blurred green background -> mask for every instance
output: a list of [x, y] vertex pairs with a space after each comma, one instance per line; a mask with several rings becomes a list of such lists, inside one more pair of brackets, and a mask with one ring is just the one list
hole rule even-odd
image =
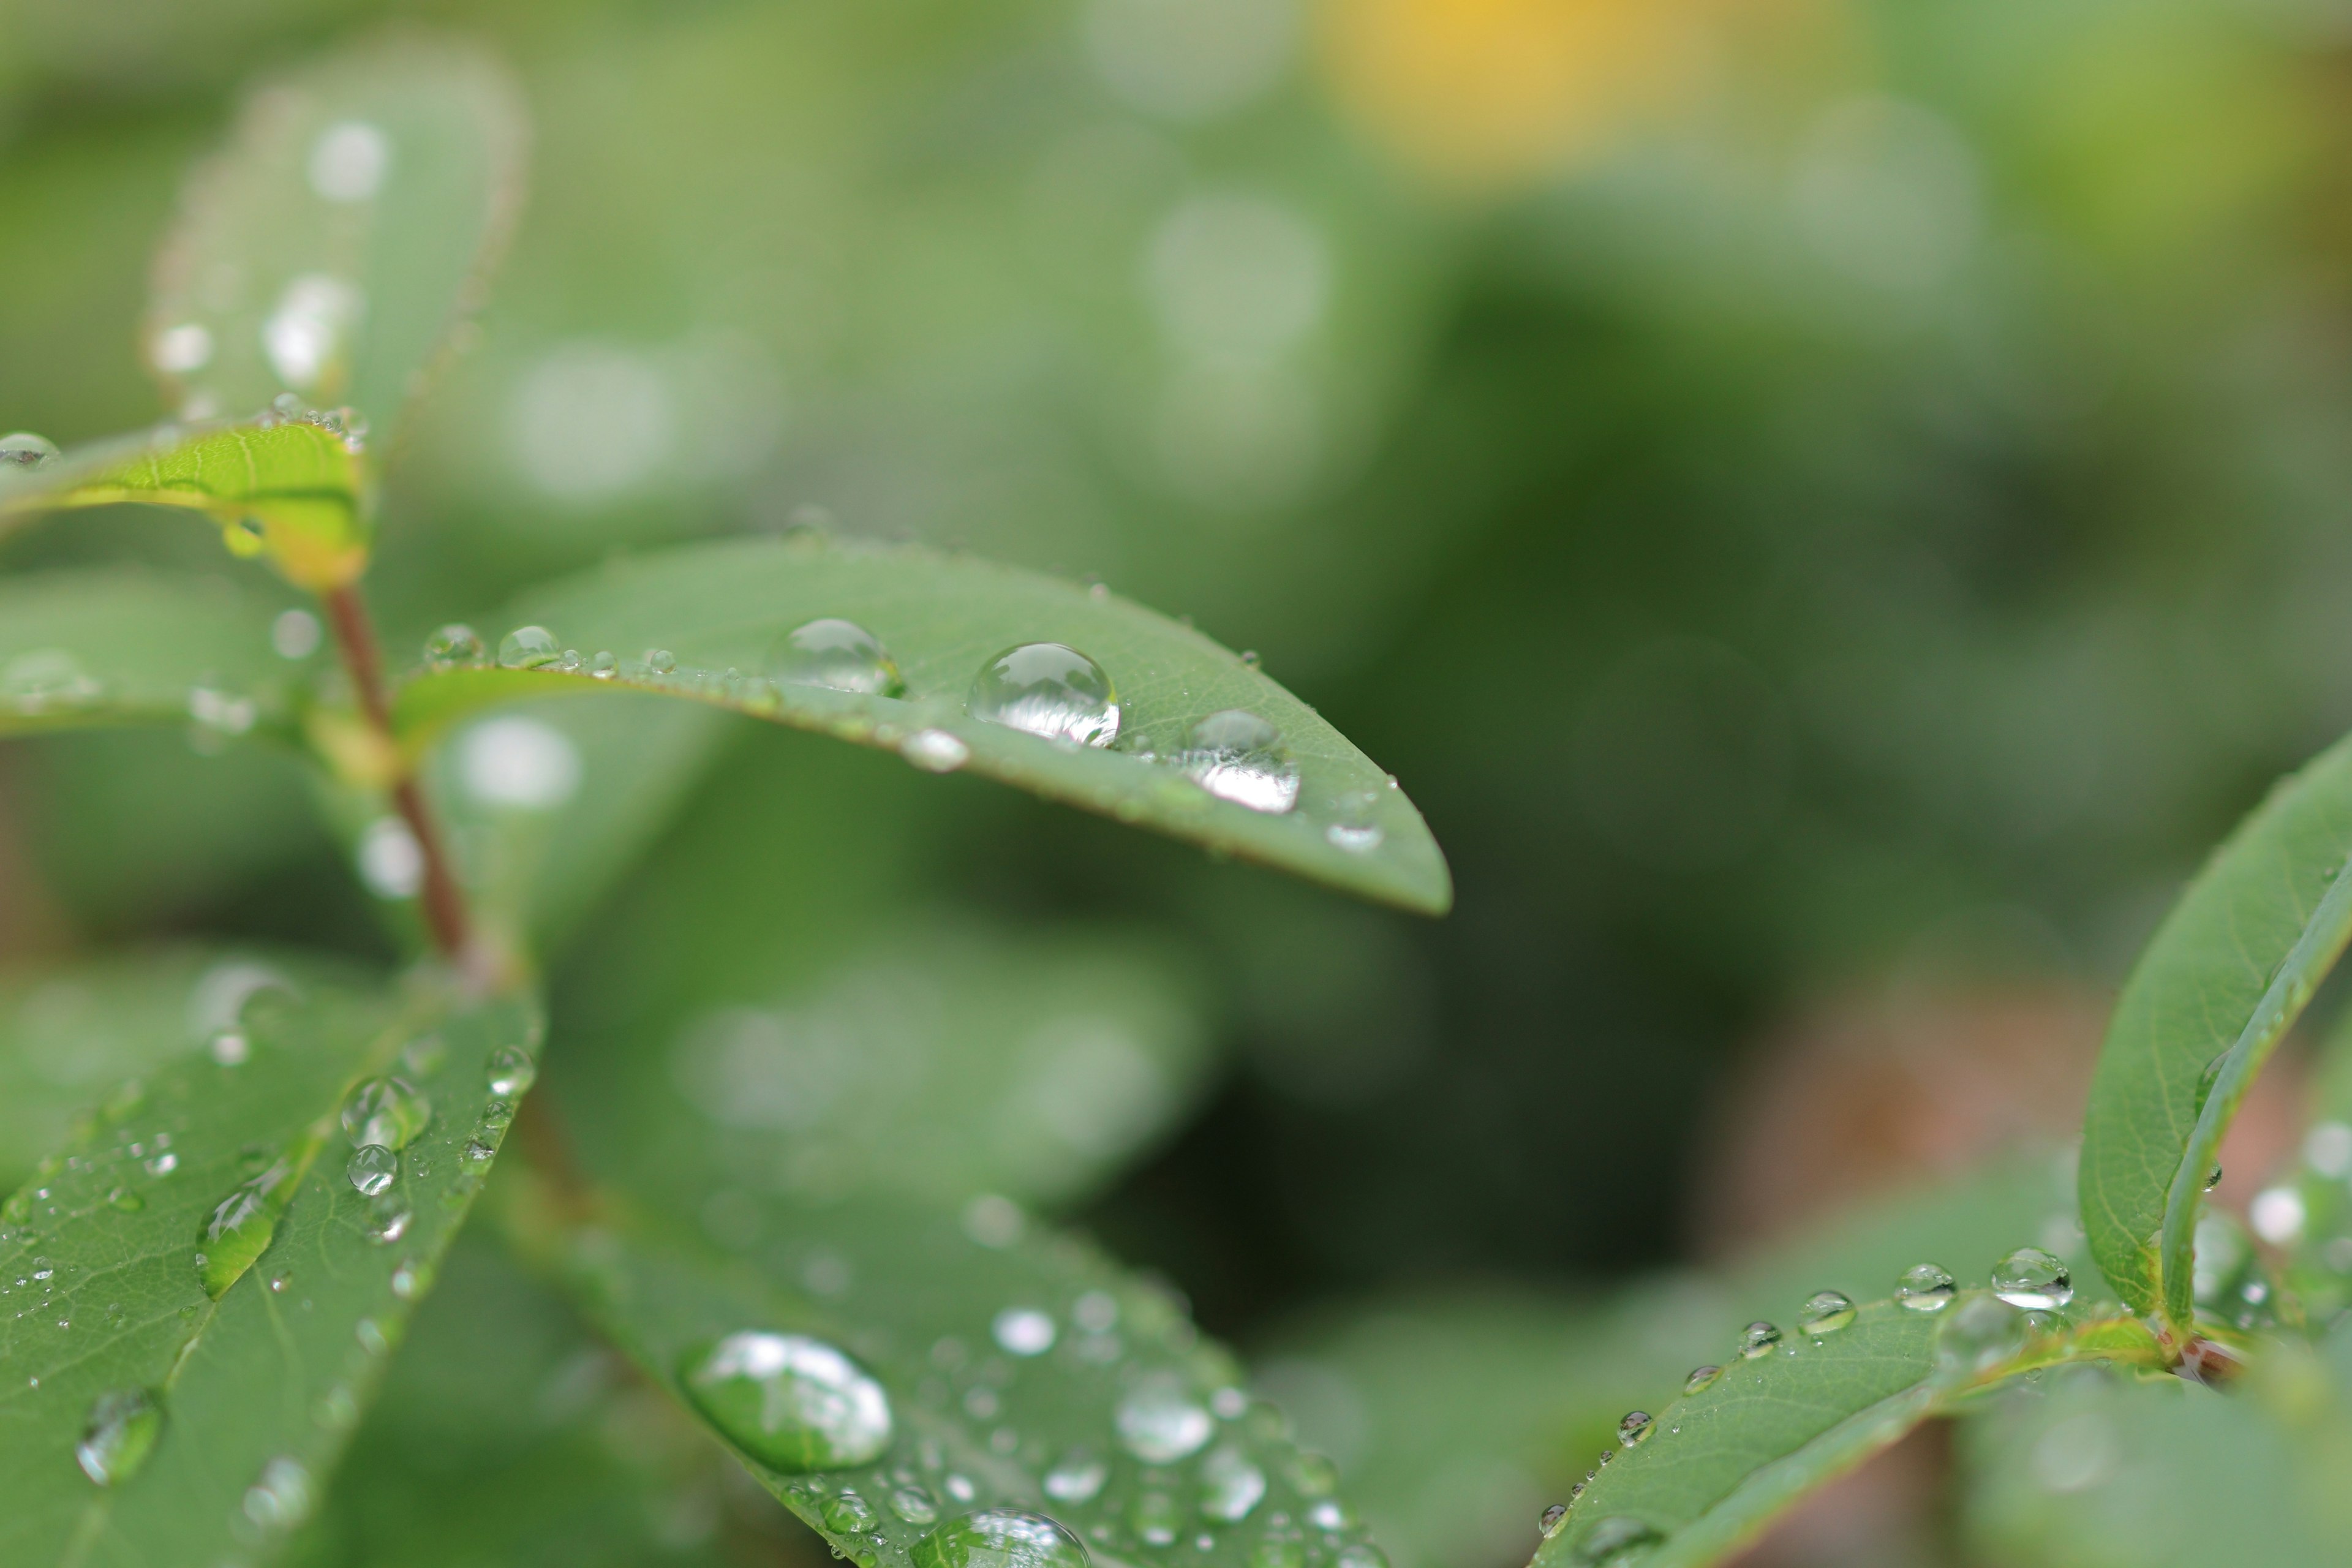
[[[534, 579], [666, 540], [810, 525], [956, 546], [1111, 585], [1246, 649], [1403, 780], [1453, 861], [1459, 906], [1443, 923], [1389, 915], [984, 786], [749, 725], [672, 736], [678, 812], [627, 880], [554, 912], [557, 1037], [681, 1044], [647, 1071], [691, 1099], [712, 1008], [806, 994], [848, 1040], [945, 1027], [859, 1014], [856, 975], [897, 962], [955, 988], [1013, 963], [987, 943], [1034, 940], [1144, 1015], [1093, 1069], [1127, 1116], [1108, 1187], [1045, 1161], [1021, 1181], [1186, 1290], [1211, 1331], [1262, 1347], [1337, 1300], [1470, 1280], [1595, 1284], [1722, 1249], [1829, 1193], [1955, 1163], [2074, 1119], [2079, 1073], [1937, 1110], [1950, 1058], [2085, 1060], [2100, 1003], [2188, 870], [2273, 778], [2352, 723], [2352, 5], [2332, 0], [871, 0], [866, 4], [0, 0], [0, 424], [72, 443], [156, 417], [137, 342], [151, 250], [251, 79], [394, 24], [459, 29], [519, 72], [536, 123], [532, 195], [480, 331], [393, 458], [374, 595], [396, 653]], [[152, 736], [78, 736], [1, 755], [0, 942], [37, 958], [147, 936], [223, 935], [388, 952], [289, 762]], [[130, 517], [11, 540], [8, 569], [129, 555], [224, 571], [197, 532]], [[1938, 1060], [1898, 1083], [1872, 1076], [1927, 1017]], [[661, 771], [625, 750], [591, 767]]]

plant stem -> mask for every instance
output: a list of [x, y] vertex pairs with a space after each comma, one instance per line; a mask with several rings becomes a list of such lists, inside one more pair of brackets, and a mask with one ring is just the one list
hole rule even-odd
[[[391, 789], [393, 803], [419, 847], [423, 864], [422, 906], [427, 930], [438, 952], [460, 963], [468, 956], [471, 941], [470, 924], [462, 892], [452, 870], [441, 835], [413, 774], [404, 765]], [[382, 659], [364, 600], [356, 584], [332, 589], [323, 595], [341, 657], [357, 689], [362, 711], [384, 745], [397, 754], [382, 675]]]

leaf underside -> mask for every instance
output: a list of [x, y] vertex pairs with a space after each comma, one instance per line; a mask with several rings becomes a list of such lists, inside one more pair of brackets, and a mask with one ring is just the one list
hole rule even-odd
[[[947, 753], [960, 769], [1406, 909], [1441, 913], [1452, 899], [1445, 865], [1418, 813], [1383, 772], [1313, 710], [1256, 668], [1201, 634], [1125, 601], [1013, 568], [910, 548], [791, 538], [703, 543], [625, 561], [534, 593], [516, 607], [509, 625], [541, 625], [587, 661], [606, 651], [621, 662], [613, 679], [549, 669], [484, 668], [420, 672], [396, 693], [394, 718], [405, 745], [421, 750], [453, 724], [492, 705], [535, 695], [657, 689], [926, 760]], [[1091, 656], [1115, 682], [1122, 718], [1114, 748], [1067, 747], [967, 714], [966, 697], [985, 663], [1013, 646], [1058, 641]], [[1184, 749], [1192, 725], [1223, 710], [1243, 710], [1272, 722], [1301, 771], [1297, 809], [1267, 814], [1213, 795], [1164, 759]], [[789, 631], [821, 617], [850, 620], [880, 638], [905, 678], [903, 700], [766, 679], [777, 646]], [[661, 675], [643, 658], [653, 648], [674, 655], [677, 668]]]

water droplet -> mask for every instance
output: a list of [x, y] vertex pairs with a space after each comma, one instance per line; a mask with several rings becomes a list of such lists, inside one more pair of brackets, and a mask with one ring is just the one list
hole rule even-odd
[[1328, 1533], [1350, 1528], [1354, 1522], [1353, 1515], [1344, 1503], [1336, 1499], [1327, 1498], [1316, 1502], [1306, 1510], [1306, 1517], [1308, 1523]]
[[1663, 1539], [1661, 1532], [1645, 1521], [1628, 1515], [1606, 1517], [1596, 1522], [1576, 1545], [1571, 1559], [1580, 1568], [1599, 1568]]
[[1210, 1412], [1191, 1397], [1178, 1375], [1165, 1372], [1148, 1375], [1120, 1401], [1115, 1414], [1116, 1427], [1125, 1447], [1149, 1464], [1167, 1464], [1186, 1458], [1206, 1445], [1215, 1426]]
[[152, 1394], [142, 1388], [112, 1392], [100, 1396], [94, 1404], [75, 1452], [79, 1467], [91, 1481], [102, 1487], [118, 1486], [138, 1471], [150, 1453], [162, 1426], [163, 1412]]
[[1121, 721], [1116, 689], [1102, 667], [1079, 651], [1058, 643], [1034, 643], [1009, 648], [992, 659], [975, 679], [967, 700], [967, 711], [975, 719], [1009, 727], [1066, 745], [1107, 747], [1116, 740]]
[[900, 744], [900, 753], [909, 763], [925, 771], [941, 773], [956, 772], [969, 760], [970, 749], [959, 737], [942, 730], [929, 728], [916, 731]]
[[0, 694], [20, 713], [27, 716], [87, 708], [100, 700], [104, 689], [101, 682], [86, 673], [72, 654], [59, 648], [38, 648], [16, 656], [0, 668]]
[[1713, 1364], [1705, 1364], [1695, 1368], [1687, 1374], [1684, 1385], [1684, 1392], [1686, 1396], [1695, 1395], [1713, 1385], [1722, 1375], [1722, 1367]]
[[1145, 1544], [1160, 1548], [1174, 1543], [1183, 1523], [1182, 1510], [1173, 1497], [1164, 1492], [1147, 1490], [1139, 1494], [1129, 1505], [1127, 1517], [1129, 1526]]
[[532, 625], [517, 628], [503, 637], [499, 650], [499, 663], [502, 668], [525, 669], [539, 668], [560, 663], [563, 654], [562, 645], [547, 627]]
[[1856, 1309], [1851, 1300], [1839, 1291], [1822, 1290], [1810, 1297], [1800, 1309], [1798, 1326], [1801, 1331], [1817, 1337], [1833, 1333], [1850, 1325], [1856, 1318]]
[[898, 667], [877, 637], [853, 621], [823, 617], [796, 627], [779, 641], [770, 658], [768, 670], [779, 681], [854, 693], [898, 697], [905, 690]]
[[396, 1298], [404, 1300], [414, 1300], [424, 1287], [424, 1272], [414, 1259], [404, 1261], [396, 1267], [389, 1280], [390, 1288]]
[[2229, 1058], [2229, 1051], [2224, 1050], [2209, 1060], [2201, 1071], [2196, 1087], [2193, 1114], [2200, 1114]]
[[482, 637], [470, 626], [458, 622], [442, 626], [426, 639], [423, 651], [424, 662], [430, 670], [440, 671], [479, 667], [486, 662], [486, 648]]
[[[320, 388], [344, 357], [347, 340], [363, 312], [364, 300], [360, 291], [344, 280], [321, 273], [304, 273], [290, 279], [262, 327], [263, 352], [283, 384], [305, 393]], [[278, 405], [280, 414], [290, 413], [299, 402]]]
[[1947, 1270], [1933, 1263], [1921, 1263], [1912, 1267], [1901, 1276], [1893, 1293], [1895, 1300], [1906, 1309], [1926, 1312], [1938, 1312], [1949, 1305], [1955, 1295], [1954, 1279]]
[[136, 1212], [144, 1208], [144, 1200], [139, 1194], [127, 1187], [116, 1186], [107, 1195], [107, 1201], [111, 1207], [123, 1212]]
[[1043, 1478], [1043, 1489], [1048, 1500], [1066, 1504], [1081, 1504], [1090, 1500], [1101, 1490], [1109, 1474], [1108, 1463], [1084, 1450], [1076, 1450], [1066, 1456]]
[[1262, 813], [1279, 814], [1291, 810], [1297, 804], [1300, 783], [1298, 764], [1283, 743], [1278, 730], [1263, 718], [1241, 710], [1228, 710], [1210, 714], [1192, 728], [1186, 748], [1174, 758], [1177, 766], [1212, 795]]
[[2217, 1163], [2211, 1168], [2203, 1184], [2203, 1190], [2209, 1192], [2214, 1190], [2222, 1181], [2224, 1174], [2223, 1167]]
[[837, 1533], [862, 1534], [875, 1530], [879, 1523], [879, 1514], [862, 1496], [853, 1490], [845, 1490], [825, 1500], [820, 1510], [825, 1528]]
[[257, 1483], [247, 1490], [243, 1500], [244, 1513], [254, 1524], [268, 1529], [291, 1528], [308, 1515], [313, 1499], [309, 1471], [294, 1458], [281, 1456], [268, 1462]]
[[152, 1156], [144, 1162], [144, 1168], [151, 1175], [159, 1176], [170, 1175], [176, 1169], [179, 1162], [176, 1153], [166, 1152]]
[[1366, 853], [1375, 848], [1383, 841], [1384, 834], [1377, 820], [1381, 798], [1378, 791], [1363, 790], [1344, 793], [1332, 802], [1324, 837], [1335, 847], [1353, 853]]
[[1306, 1568], [1307, 1555], [1303, 1536], [1296, 1528], [1270, 1521], [1267, 1530], [1252, 1547], [1249, 1558], [1251, 1568]]
[[919, 1487], [908, 1485], [894, 1490], [889, 1500], [892, 1510], [898, 1517], [908, 1522], [920, 1526], [933, 1523], [939, 1516], [936, 1504], [929, 1493]]
[[1539, 1532], [1543, 1538], [1549, 1540], [1557, 1536], [1569, 1510], [1566, 1504], [1554, 1503], [1549, 1506], [1543, 1510], [1538, 1522]]
[[1023, 1357], [1034, 1357], [1050, 1349], [1058, 1333], [1054, 1320], [1049, 1314], [1034, 1308], [1009, 1308], [996, 1315], [992, 1325], [992, 1333], [997, 1343], [1009, 1353]]
[[379, 1245], [387, 1245], [398, 1241], [407, 1231], [413, 1216], [407, 1205], [393, 1194], [386, 1193], [371, 1200], [363, 1229], [369, 1239]]
[[1938, 1364], [1947, 1371], [1970, 1374], [1990, 1370], [2023, 1347], [2028, 1334], [2023, 1313], [1996, 1296], [1973, 1296], [1944, 1322], [1937, 1335]]
[[668, 675], [676, 669], [676, 658], [669, 649], [655, 647], [646, 649], [644, 655], [644, 662], [651, 672], [657, 675]]
[[838, 1350], [820, 1341], [803, 1336], [746, 1330], [728, 1336], [693, 1355], [681, 1373], [688, 1396], [726, 1436], [771, 1468], [795, 1472], [866, 1464], [886, 1450], [893, 1431], [891, 1410], [882, 1387]]
[[527, 1048], [516, 1044], [501, 1047], [490, 1057], [487, 1070], [487, 1083], [490, 1093], [502, 1099], [512, 1099], [527, 1091], [535, 1081], [537, 1070], [535, 1061]]
[[1089, 1568], [1089, 1554], [1078, 1539], [1052, 1519], [1038, 1514], [1009, 1510], [988, 1510], [958, 1517], [938, 1527], [917, 1542], [909, 1554], [916, 1568]]
[[377, 1078], [362, 1084], [341, 1111], [341, 1125], [355, 1145], [378, 1144], [395, 1152], [407, 1146], [429, 1123], [433, 1110], [428, 1099], [399, 1078]]
[[201, 1230], [196, 1262], [202, 1286], [209, 1296], [217, 1300], [266, 1249], [299, 1181], [290, 1161], [281, 1160], [236, 1186], [216, 1205]]
[[1994, 1293], [2012, 1306], [2039, 1311], [2064, 1308], [2074, 1297], [2070, 1270], [2064, 1260], [2041, 1248], [2024, 1246], [2011, 1252], [1994, 1265], [1991, 1279]]
[[0, 463], [26, 468], [37, 467], [58, 457], [60, 451], [55, 444], [36, 434], [21, 431], [0, 437]]
[[1213, 1519], [1230, 1523], [1245, 1518], [1264, 1498], [1267, 1489], [1267, 1479], [1239, 1447], [1225, 1444], [1212, 1451], [1202, 1462], [1200, 1506], [1202, 1512]]
[[1743, 1359], [1753, 1360], [1766, 1355], [1782, 1341], [1782, 1334], [1780, 1329], [1769, 1321], [1758, 1321], [1748, 1325], [1739, 1337], [1739, 1349]]
[[354, 1149], [347, 1163], [346, 1173], [352, 1185], [363, 1195], [373, 1196], [384, 1192], [392, 1186], [398, 1173], [398, 1156], [391, 1148], [369, 1142]]
[[1635, 1410], [1626, 1414], [1618, 1424], [1617, 1431], [1620, 1443], [1626, 1448], [1635, 1447], [1647, 1439], [1654, 1426], [1654, 1418], [1646, 1412]]

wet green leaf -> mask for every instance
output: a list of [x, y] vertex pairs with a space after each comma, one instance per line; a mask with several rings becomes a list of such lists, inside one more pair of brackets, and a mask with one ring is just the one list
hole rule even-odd
[[[265, 987], [246, 1001], [236, 1025], [110, 1101], [100, 1121], [46, 1162], [0, 1212], [0, 1266], [12, 1310], [0, 1323], [0, 1358], [12, 1371], [0, 1400], [0, 1472], [9, 1476], [9, 1508], [0, 1510], [0, 1557], [12, 1564], [242, 1559], [272, 1546], [307, 1513], [477, 1187], [499, 1133], [485, 1123], [487, 1059], [531, 1036], [532, 1010], [519, 1001], [468, 1006], [425, 986], [404, 997], [317, 989], [301, 999]], [[354, 1152], [338, 1114], [356, 1083], [395, 1072], [434, 1100], [434, 1117], [400, 1152], [398, 1179], [373, 1198], [359, 1192], [346, 1166]], [[102, 1440], [123, 1430], [152, 1442], [136, 1464], [139, 1444]]]
[[327, 420], [268, 416], [246, 424], [158, 427], [157, 431], [68, 452], [35, 466], [0, 468], [0, 522], [45, 510], [129, 503], [162, 506], [198, 512], [220, 527], [225, 543], [236, 556], [266, 555], [290, 582], [316, 592], [340, 587], [355, 580], [366, 564], [368, 542], [362, 467], [355, 439]]
[[2352, 851], [2352, 743], [2344, 742], [2283, 782], [2221, 847], [2172, 910], [2139, 960], [2115, 1009], [2086, 1110], [2081, 1171], [2081, 1211], [2095, 1259], [2123, 1299], [2143, 1313], [2161, 1310], [2179, 1331], [2193, 1322], [2193, 1236], [2216, 1150], [2252, 1080], [2352, 935], [2352, 879], [2337, 876]]
[[520, 204], [529, 130], [518, 92], [504, 70], [478, 49], [455, 41], [407, 33], [361, 45], [261, 86], [247, 99], [226, 148], [197, 171], [184, 192], [182, 215], [160, 257], [145, 331], [146, 358], [184, 418], [245, 417], [289, 392], [306, 407], [352, 406], [388, 443], [396, 416], [448, 348], [453, 332], [478, 306]]
[[2162, 1355], [2153, 1335], [2136, 1318], [2095, 1316], [2032, 1336], [2023, 1313], [1987, 1293], [1970, 1291], [1929, 1312], [1888, 1300], [1863, 1303], [1849, 1321], [1814, 1337], [1791, 1319], [1782, 1330], [1726, 1336], [1717, 1347], [1719, 1373], [1659, 1409], [1620, 1427], [1622, 1447], [1601, 1467], [1534, 1559], [1538, 1568], [1592, 1568], [1641, 1547], [1643, 1568], [1691, 1568], [1726, 1559], [1809, 1490], [1851, 1469], [1954, 1402], [2028, 1370], [2096, 1357], [2155, 1365]]
[[[867, 1199], [818, 1207], [744, 1197], [747, 1243], [731, 1255], [699, 1247], [641, 1214], [614, 1208], [574, 1226], [562, 1265], [592, 1313], [650, 1377], [703, 1416], [756, 1478], [845, 1554], [866, 1567], [954, 1560], [952, 1539], [997, 1510], [1046, 1516], [1101, 1560], [1141, 1561], [1181, 1542], [1187, 1560], [1216, 1567], [1303, 1560], [1309, 1542], [1341, 1563], [1371, 1562], [1326, 1462], [1295, 1449], [1275, 1408], [1248, 1399], [1232, 1357], [1199, 1338], [1179, 1301], [1118, 1271], [1087, 1246], [1039, 1230], [1005, 1199], [978, 1199], [961, 1215]], [[1041, 1525], [1025, 1525], [1042, 1552], [1054, 1539]]]
[[[493, 704], [567, 691], [661, 690], [900, 752], [919, 768], [972, 773], [1404, 908], [1441, 912], [1452, 898], [1445, 865], [1417, 811], [1370, 760], [1280, 685], [1202, 635], [1115, 597], [1003, 566], [922, 551], [802, 539], [693, 545], [632, 560], [538, 591], [484, 637], [493, 651], [509, 630], [542, 629], [511, 655], [538, 668], [459, 668], [418, 673], [395, 696], [395, 721], [405, 743], [420, 750], [460, 721]], [[1113, 747], [1055, 742], [973, 716], [966, 705], [983, 669], [1015, 645], [1056, 643], [1087, 654], [1116, 686], [1118, 739]], [[1295, 811], [1265, 812], [1209, 793], [1171, 759], [1200, 743], [1193, 727], [1228, 710], [1270, 726], [1298, 767]], [[879, 639], [903, 681], [903, 698], [773, 679], [787, 635], [818, 619], [848, 620]]]

